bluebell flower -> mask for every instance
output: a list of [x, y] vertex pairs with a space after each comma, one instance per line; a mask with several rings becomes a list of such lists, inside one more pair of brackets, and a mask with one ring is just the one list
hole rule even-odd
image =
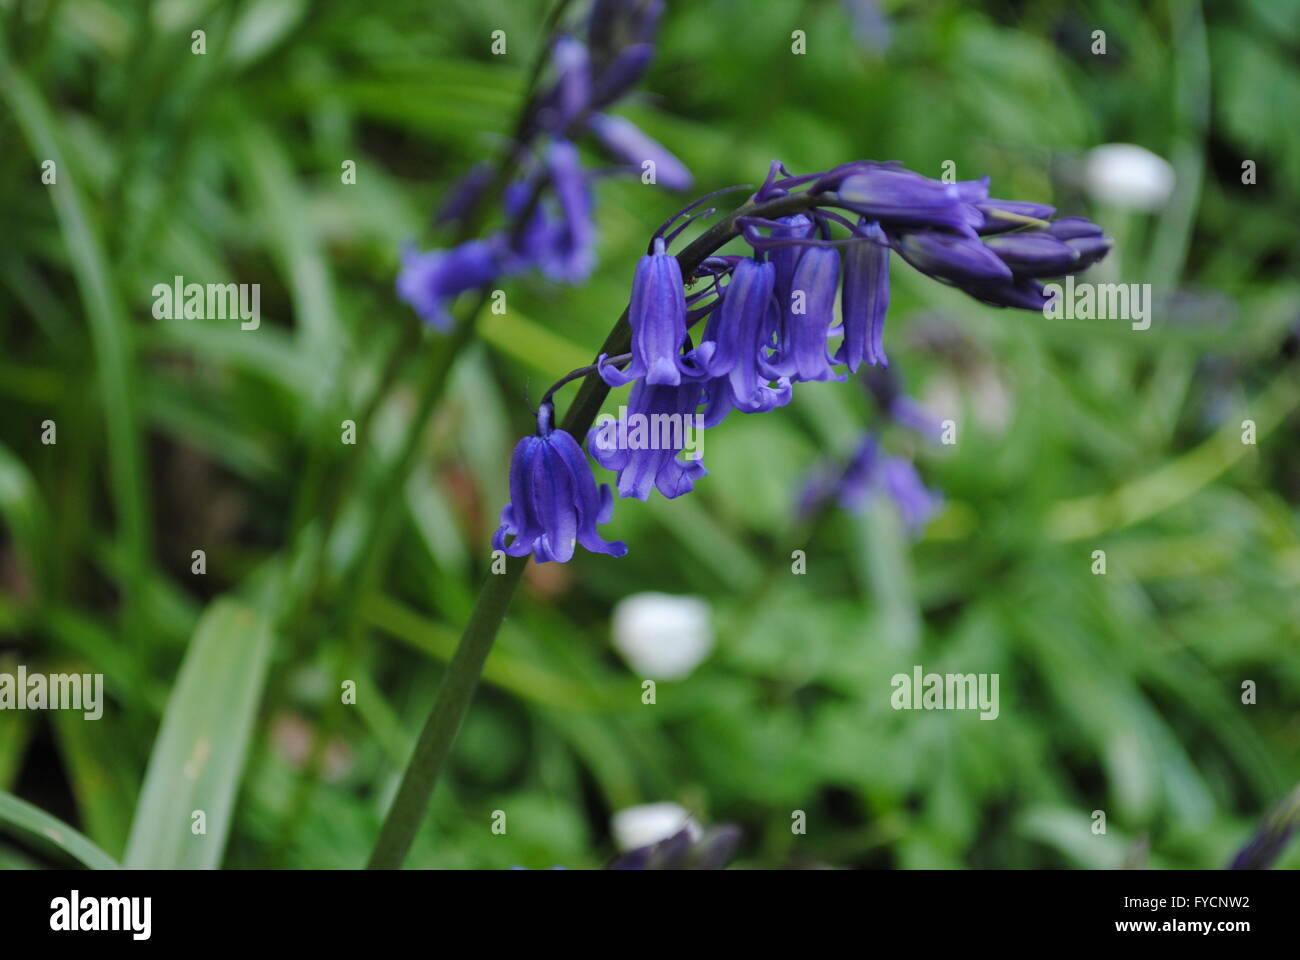
[[421, 252], [410, 246], [402, 252], [402, 265], [396, 283], [398, 297], [410, 305], [425, 322], [444, 332], [450, 329], [452, 321], [446, 305], [462, 292], [487, 286], [502, 272], [505, 259], [500, 241], [494, 240], [473, 240], [449, 249]]
[[626, 48], [601, 72], [595, 81], [590, 105], [593, 110], [598, 110], [618, 99], [641, 79], [653, 58], [654, 46], [650, 43], [637, 43]]
[[[775, 330], [778, 310], [774, 294], [776, 269], [773, 263], [743, 258], [734, 267], [720, 305], [711, 315], [702, 346], [710, 379], [707, 391], [709, 406], [705, 414], [707, 426], [715, 426], [733, 408], [746, 413], [765, 412], [789, 401], [790, 382], [770, 365], [766, 352]], [[777, 387], [770, 385], [776, 379]]]
[[973, 204], [982, 215], [982, 223], [976, 228], [979, 235], [990, 235], [1016, 229], [1025, 225], [1025, 218], [1048, 220], [1055, 213], [1055, 208], [1048, 205], [1028, 202], [987, 199]]
[[566, 562], [572, 558], [577, 544], [592, 552], [621, 557], [628, 551], [623, 541], [605, 541], [595, 529], [612, 518], [612, 494], [607, 484], [597, 487], [588, 462], [574, 438], [565, 431], [551, 426], [552, 408], [544, 403], [538, 413], [538, 434], [520, 439], [512, 456], [509, 480], [511, 501], [501, 511], [501, 524], [493, 538], [494, 549], [503, 550], [508, 556], [521, 557], [531, 552], [538, 562]]
[[703, 429], [702, 418], [696, 413], [703, 399], [703, 384], [689, 379], [677, 385], [651, 385], [644, 379], [633, 386], [624, 420], [608, 419], [592, 428], [587, 437], [588, 450], [601, 466], [618, 472], [617, 485], [619, 497], [647, 500], [653, 487], [666, 498], [671, 499], [692, 491], [695, 481], [708, 473], [700, 459], [680, 460], [678, 454], [697, 441], [696, 431]]
[[[586, 439], [594, 460], [617, 473], [620, 496], [646, 499], [653, 488], [670, 498], [686, 494], [706, 472], [699, 460], [678, 458], [689, 445], [684, 427], [713, 428], [734, 411], [760, 413], [788, 403], [794, 382], [845, 379], [833, 365], [862, 372], [886, 420], [933, 438], [940, 432], [937, 420], [904, 395], [890, 372], [882, 335], [890, 296], [891, 251], [923, 273], [991, 305], [1040, 310], [1048, 303], [1042, 278], [1076, 273], [1105, 255], [1112, 243], [1094, 223], [1076, 217], [1050, 221], [1056, 210], [1047, 205], [989, 198], [989, 177], [951, 183], [932, 180], [892, 162], [857, 161], [823, 173], [795, 177], [776, 161], [750, 202], [759, 206], [803, 188], [809, 195], [808, 212], [772, 219], [747, 214], [734, 221], [754, 256], [715, 255], [698, 264], [692, 280], [708, 278], [706, 288], [686, 294], [678, 259], [667, 252], [668, 244], [707, 211], [691, 214], [712, 195], [701, 198], [665, 222], [635, 269], [628, 309], [631, 351], [615, 359], [600, 355], [594, 368], [611, 388], [634, 383], [627, 415], [591, 430]], [[937, 511], [942, 498], [925, 486], [910, 460], [883, 454], [870, 433], [843, 465], [816, 473], [802, 497], [805, 508], [833, 501], [857, 510], [870, 494], [887, 495], [913, 533]], [[572, 144], [558, 140], [547, 157], [562, 218], [533, 217], [514, 234], [517, 256], [570, 263], [584, 247], [586, 185]], [[654, 158], [669, 183], [690, 178], [670, 155], [625, 120], [596, 113], [587, 117], [592, 130], [610, 153], [629, 163]], [[619, 58], [606, 36], [625, 30], [636, 0], [606, 0], [594, 81]], [[707, 318], [698, 349], [693, 347], [690, 329]], [[506, 203], [518, 212], [521, 193], [512, 190]], [[664, 425], [677, 428], [676, 439], [661, 440]], [[843, 339], [833, 357], [827, 344], [837, 335]], [[834, 325], [837, 295], [842, 323]], [[641, 429], [642, 442], [627, 441]]]
[[894, 503], [908, 531], [915, 534], [921, 530], [942, 504], [942, 496], [926, 488], [914, 466], [910, 461], [897, 457], [885, 457], [881, 465], [881, 483], [885, 492]]
[[835, 357], [836, 362], [847, 364], [851, 372], [856, 372], [864, 358], [871, 365], [887, 365], [888, 361], [883, 344], [883, 331], [890, 296], [889, 275], [889, 248], [879, 224], [863, 222], [855, 231], [865, 239], [847, 246], [844, 257], [844, 278], [841, 296], [841, 310], [844, 339]]
[[564, 136], [569, 127], [587, 110], [592, 99], [592, 82], [590, 58], [586, 45], [574, 37], [562, 36], [556, 39], [552, 52], [551, 62], [557, 76], [549, 107], [549, 129], [558, 136]]
[[711, 828], [695, 839], [687, 828], [666, 839], [622, 853], [605, 867], [610, 870], [678, 870], [682, 869], [709, 870], [723, 869], [734, 856], [741, 839], [741, 833], [738, 827], [726, 825]]
[[946, 183], [928, 178], [909, 170], [880, 164], [864, 163], [834, 175], [825, 185], [834, 185], [841, 206], [887, 226], [943, 228], [963, 233], [973, 233], [969, 204], [956, 184]]
[[653, 252], [642, 257], [635, 271], [629, 305], [629, 321], [632, 332], [632, 359], [626, 370], [621, 371], [601, 358], [599, 365], [600, 374], [607, 384], [616, 387], [644, 378], [650, 385], [678, 385], [684, 377], [699, 379], [701, 371], [680, 353], [686, 338], [686, 305], [682, 275], [676, 257], [667, 253], [663, 238], [656, 238]]
[[[797, 245], [775, 246], [766, 253], [775, 270], [774, 294], [779, 307], [782, 311], [789, 304], [795, 269], [803, 249]], [[803, 213], [777, 219], [769, 233], [771, 240], [784, 241], [811, 238], [815, 231], [815, 223]]]
[[984, 245], [993, 251], [1018, 277], [1047, 277], [1060, 276], [1073, 271], [1080, 258], [1080, 252], [1071, 246], [1045, 232], [1022, 231], [1000, 236], [993, 236], [984, 240]]
[[920, 271], [934, 278], [963, 287], [1012, 280], [1012, 270], [983, 242], [963, 236], [936, 231], [901, 233], [894, 247], [906, 261]]
[[914, 535], [921, 531], [942, 503], [941, 495], [925, 487], [912, 463], [905, 459], [881, 453], [876, 436], [867, 433], [837, 476], [826, 467], [814, 472], [800, 497], [800, 512], [806, 517], [833, 498], [842, 509], [854, 512], [863, 511], [872, 495], [882, 493], [892, 501], [908, 531]]
[[829, 352], [827, 340], [834, 318], [834, 303], [838, 288], [840, 258], [836, 249], [825, 247], [808, 247], [799, 257], [791, 282], [789, 302], [783, 305], [778, 357], [773, 366], [781, 374], [796, 381], [843, 380], [843, 376], [835, 374], [831, 367], [833, 360]]
[[548, 175], [559, 209], [559, 219], [552, 225], [546, 248], [542, 251], [540, 265], [544, 274], [553, 280], [571, 283], [582, 283], [590, 274], [594, 266], [594, 250], [595, 232], [591, 212], [592, 203], [588, 179], [581, 166], [577, 149], [570, 141], [556, 140], [549, 145], [546, 158]]
[[622, 117], [597, 114], [590, 119], [589, 126], [603, 147], [616, 159], [640, 169], [645, 161], [654, 162], [656, 184], [671, 190], [685, 190], [693, 184], [693, 178], [688, 169], [664, 147], [642, 132], [636, 125]]

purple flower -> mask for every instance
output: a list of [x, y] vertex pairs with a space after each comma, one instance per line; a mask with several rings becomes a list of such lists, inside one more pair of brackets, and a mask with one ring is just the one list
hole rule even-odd
[[841, 299], [844, 340], [835, 358], [836, 362], [847, 364], [851, 372], [856, 372], [864, 357], [870, 365], [889, 365], [883, 345], [883, 331], [889, 300], [889, 250], [879, 224], [865, 223], [858, 226], [857, 233], [866, 239], [847, 246], [844, 258], [844, 278]]
[[1084, 218], [1076, 217], [1066, 217], [1051, 222], [1048, 227], [1048, 232], [1057, 239], [1068, 240], [1083, 237], [1095, 237], [1102, 236], [1103, 232], [1098, 225]]
[[450, 329], [452, 321], [446, 305], [462, 292], [487, 286], [502, 272], [504, 260], [499, 242], [492, 240], [473, 240], [453, 248], [421, 252], [411, 247], [403, 251], [402, 268], [397, 278], [396, 287], [399, 298], [409, 304], [424, 321], [444, 332]]
[[903, 233], [896, 242], [895, 248], [908, 263], [929, 276], [960, 286], [991, 283], [1012, 279], [1012, 271], [995, 253], [979, 240], [936, 231]]
[[551, 129], [558, 135], [563, 135], [567, 129], [589, 106], [592, 96], [592, 84], [590, 60], [586, 45], [573, 37], [563, 36], [556, 40], [552, 53], [552, 61], [557, 77], [553, 95], [554, 120]]
[[605, 149], [616, 159], [640, 169], [647, 160], [654, 164], [655, 182], [669, 190], [685, 190], [693, 184], [692, 175], [683, 164], [660, 144], [645, 134], [633, 123], [621, 117], [598, 114], [590, 119], [590, 128]]
[[629, 321], [632, 331], [632, 361], [624, 372], [600, 359], [600, 374], [608, 385], [617, 387], [642, 378], [651, 385], [678, 385], [684, 377], [697, 379], [702, 372], [679, 352], [686, 338], [686, 307], [682, 276], [676, 256], [666, 253], [663, 238], [655, 238], [654, 252], [641, 257], [635, 272], [629, 306]]
[[[550, 427], [551, 407], [544, 403], [538, 414], [539, 433], [519, 440], [512, 457], [509, 480], [511, 500], [501, 511], [501, 524], [493, 538], [493, 547], [517, 558], [532, 552], [537, 562], [568, 562], [579, 543], [589, 551], [622, 557], [628, 550], [622, 541], [607, 542], [597, 533], [596, 525], [608, 522], [612, 515], [612, 493], [606, 484], [597, 488], [589, 464], [574, 438], [562, 429]], [[508, 545], [507, 536], [515, 538]]]
[[864, 509], [871, 495], [881, 492], [890, 498], [909, 532], [915, 535], [922, 529], [942, 503], [942, 496], [925, 488], [911, 461], [882, 454], [876, 439], [872, 434], [866, 434], [837, 477], [825, 469], [815, 472], [800, 497], [800, 510], [805, 516], [818, 509], [833, 497], [841, 508], [853, 512]]
[[711, 353], [706, 346], [701, 352], [708, 355], [707, 372], [713, 378], [708, 389], [709, 409], [706, 413], [706, 425], [714, 426], [733, 408], [748, 413], [765, 411], [789, 401], [789, 380], [781, 380], [777, 389], [768, 385], [782, 376], [768, 364], [765, 352], [774, 331], [777, 309], [773, 295], [776, 272], [774, 264], [745, 258], [739, 261], [733, 269], [720, 306], [711, 315], [702, 346], [712, 345]]
[[580, 164], [577, 148], [569, 141], [557, 140], [551, 143], [547, 152], [547, 169], [560, 212], [559, 220], [553, 225], [547, 248], [543, 250], [540, 265], [543, 273], [551, 279], [561, 282], [578, 283], [586, 280], [594, 266], [594, 248], [595, 232], [591, 217], [590, 186]]
[[886, 457], [881, 465], [881, 481], [884, 490], [894, 503], [908, 530], [914, 534], [920, 531], [942, 504], [942, 498], [925, 487], [913, 464], [907, 460], [895, 457]]
[[643, 380], [633, 386], [624, 420], [609, 418], [590, 430], [587, 440], [588, 449], [599, 464], [618, 473], [617, 489], [620, 497], [647, 500], [653, 487], [670, 500], [691, 491], [696, 480], [708, 473], [699, 459], [680, 460], [677, 455], [688, 447], [696, 447], [704, 426], [702, 417], [696, 413], [703, 397], [703, 385], [696, 381], [684, 381], [679, 386], [660, 385], [652, 386]]
[[789, 302], [782, 306], [782, 324], [779, 334], [779, 358], [773, 366], [780, 373], [795, 381], [844, 380], [831, 369], [832, 358], [827, 347], [827, 338], [834, 319], [834, 302], [838, 287], [840, 259], [836, 249], [825, 247], [807, 247], [800, 256], [791, 282]]
[[[776, 246], [767, 253], [768, 259], [776, 269], [774, 292], [778, 305], [782, 310], [789, 304], [795, 268], [803, 249], [796, 245]], [[810, 218], [802, 214], [779, 218], [769, 233], [772, 240], [784, 240], [810, 238], [815, 230], [815, 225]]]
[[985, 304], [998, 307], [1008, 307], [1040, 312], [1046, 307], [1050, 298], [1039, 281], [1032, 279], [1006, 280], [991, 283], [971, 286], [964, 291]]
[[1079, 251], [1047, 233], [1023, 231], [989, 238], [983, 242], [1018, 276], [1035, 277], [1048, 277], [1059, 276], [1073, 271], [1080, 257]]
[[982, 224], [977, 227], [977, 232], [984, 235], [1000, 233], [1023, 226], [1025, 222], [1019, 218], [1049, 219], [1055, 211], [1054, 207], [1037, 203], [990, 199], [974, 204], [984, 218]]
[[644, 74], [654, 54], [653, 43], [638, 43], [624, 49], [599, 75], [595, 82], [591, 102], [591, 109], [599, 109], [617, 100], [639, 81]]
[[[970, 203], [962, 198], [962, 191], [957, 185], [934, 180], [908, 170], [880, 165], [865, 164], [839, 181], [837, 187], [840, 205], [887, 226], [936, 227], [971, 233], [969, 210], [962, 209]], [[975, 196], [968, 189], [967, 196]]]

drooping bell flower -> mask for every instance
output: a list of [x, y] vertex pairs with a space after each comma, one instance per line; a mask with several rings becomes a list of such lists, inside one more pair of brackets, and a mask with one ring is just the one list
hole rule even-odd
[[[889, 227], [944, 228], [971, 234], [969, 201], [962, 198], [963, 190], [956, 184], [935, 180], [905, 169], [866, 163], [839, 179], [835, 188], [842, 206]], [[973, 198], [976, 194], [967, 188], [966, 195]]]
[[551, 61], [556, 73], [557, 78], [550, 107], [553, 111], [552, 133], [564, 137], [569, 127], [589, 106], [592, 96], [592, 78], [589, 52], [585, 44], [572, 36], [562, 36], [557, 39], [553, 48]]
[[708, 365], [708, 372], [713, 376], [727, 375], [739, 365], [746, 366], [764, 345], [763, 330], [773, 299], [775, 268], [770, 262], [742, 258], [733, 267], [720, 304], [711, 314], [704, 339], [715, 344]]
[[915, 467], [910, 461], [896, 457], [886, 457], [881, 465], [881, 483], [885, 492], [893, 502], [909, 532], [915, 534], [921, 530], [942, 504], [941, 496], [925, 487]]
[[621, 557], [628, 551], [623, 541], [604, 541], [596, 527], [612, 518], [612, 495], [608, 485], [597, 486], [586, 458], [571, 434], [551, 426], [552, 407], [545, 403], [538, 411], [538, 434], [521, 439], [513, 452], [509, 480], [511, 501], [501, 511], [501, 524], [493, 538], [493, 547], [517, 558], [532, 553], [537, 562], [567, 562], [574, 554], [577, 543], [592, 552]]
[[644, 378], [649, 385], [677, 386], [685, 378], [698, 378], [701, 371], [680, 353], [686, 337], [686, 306], [682, 275], [676, 257], [667, 253], [663, 239], [656, 237], [653, 252], [641, 258], [635, 271], [629, 305], [629, 321], [632, 332], [632, 360], [623, 372], [601, 359], [599, 363], [600, 376], [613, 388]]
[[920, 532], [942, 503], [942, 496], [924, 486], [913, 464], [908, 460], [883, 454], [874, 435], [867, 433], [837, 476], [823, 468], [813, 473], [800, 496], [799, 508], [802, 515], [809, 516], [834, 499], [842, 509], [857, 513], [865, 508], [871, 496], [883, 492], [894, 505], [908, 531], [914, 535]]
[[703, 387], [700, 382], [687, 380], [678, 385], [650, 385], [642, 379], [633, 387], [623, 420], [609, 418], [590, 429], [587, 440], [588, 451], [601, 466], [618, 472], [617, 489], [620, 497], [647, 500], [652, 489], [657, 489], [666, 498], [671, 499], [692, 491], [695, 481], [708, 473], [700, 459], [679, 459], [679, 453], [697, 454], [704, 423], [697, 411], [703, 398]]
[[425, 322], [444, 332], [450, 329], [452, 320], [446, 305], [462, 292], [487, 286], [502, 272], [505, 260], [500, 243], [495, 239], [469, 241], [454, 248], [421, 252], [410, 246], [402, 252], [402, 266], [395, 285], [399, 298], [408, 303]]
[[889, 365], [883, 345], [883, 330], [890, 296], [889, 277], [889, 249], [879, 224], [863, 223], [855, 231], [865, 239], [847, 246], [844, 256], [844, 280], [841, 295], [841, 310], [844, 338], [835, 358], [836, 362], [847, 364], [851, 372], [856, 372], [864, 357], [869, 365]]
[[727, 378], [728, 388], [723, 390], [720, 385], [710, 391], [709, 398], [713, 414], [724, 414], [717, 405], [724, 398], [727, 409], [735, 408], [745, 412], [766, 411], [789, 400], [788, 380], [784, 388], [774, 389], [768, 385], [782, 375], [768, 363], [766, 351], [776, 325], [777, 305], [773, 295], [776, 275], [776, 267], [771, 263], [746, 258], [739, 261], [733, 269], [720, 306], [712, 313], [705, 335], [705, 343], [714, 345], [706, 365], [711, 378]]
[[1070, 217], [1051, 222], [1046, 229], [1049, 234], [1073, 248], [1080, 254], [1071, 272], [1077, 273], [1101, 259], [1108, 253], [1112, 245], [1112, 240], [1104, 235], [1100, 227], [1084, 218]]
[[908, 263], [929, 276], [960, 287], [1012, 280], [1012, 270], [987, 246], [976, 239], [935, 231], [904, 232], [897, 240], [895, 248]]
[[[767, 252], [767, 257], [775, 269], [774, 293], [779, 307], [783, 310], [789, 305], [795, 268], [805, 248], [797, 245], [775, 246]], [[803, 213], [777, 219], [769, 234], [771, 239], [778, 240], [802, 239], [811, 237], [815, 230], [815, 223]]]
[[590, 186], [581, 166], [577, 148], [570, 141], [556, 140], [549, 145], [546, 158], [547, 170], [560, 213], [558, 220], [552, 227], [548, 246], [542, 251], [540, 265], [544, 274], [557, 282], [580, 283], [586, 280], [594, 266], [595, 229], [592, 220]]
[[980, 235], [991, 235], [1015, 229], [1025, 225], [1026, 219], [1047, 220], [1054, 214], [1055, 208], [1048, 205], [1029, 202], [988, 199], [974, 204], [982, 215], [982, 223], [975, 228]]
[[834, 317], [834, 305], [839, 283], [839, 251], [828, 247], [807, 247], [800, 255], [791, 283], [790, 302], [782, 307], [782, 323], [779, 333], [778, 356], [772, 367], [793, 381], [844, 380], [843, 376], [833, 373], [827, 339]]
[[655, 183], [671, 190], [685, 190], [693, 184], [693, 178], [688, 169], [678, 159], [659, 143], [645, 134], [632, 122], [622, 117], [597, 114], [590, 119], [589, 126], [605, 150], [618, 160], [644, 171], [647, 160], [653, 164]]
[[1014, 233], [989, 237], [983, 242], [990, 249], [1019, 277], [1049, 277], [1060, 276], [1075, 270], [1080, 257], [1079, 251], [1045, 232], [1021, 231]]

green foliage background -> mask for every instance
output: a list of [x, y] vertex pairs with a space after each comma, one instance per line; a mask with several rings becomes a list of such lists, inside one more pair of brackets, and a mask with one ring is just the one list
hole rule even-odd
[[[1118, 241], [1104, 275], [1172, 293], [1142, 334], [1120, 321], [1069, 321], [985, 308], [896, 264], [886, 344], [912, 392], [961, 424], [957, 447], [929, 449], [890, 433], [948, 502], [919, 542], [910, 545], [887, 508], [799, 527], [791, 507], [809, 466], [850, 451], [871, 417], [854, 384], [802, 385], [786, 410], [731, 420], [705, 438], [709, 477], [688, 498], [619, 503], [607, 534], [631, 545], [622, 561], [588, 555], [529, 571], [409, 864], [441, 867], [598, 866], [610, 856], [609, 813], [636, 803], [676, 799], [705, 821], [742, 825], [742, 867], [1220, 867], [1300, 776], [1300, 464], [1297, 361], [1300, 7], [1293, 4], [884, 2], [893, 42], [879, 55], [856, 39], [842, 2], [672, 2], [651, 75], [621, 109], [690, 165], [700, 191], [761, 178], [774, 157], [799, 174], [858, 158], [895, 159], [935, 177], [949, 159], [963, 178], [991, 174], [994, 195], [1043, 201], [1098, 219]], [[588, 285], [563, 289], [532, 276], [508, 282], [509, 312], [484, 315], [431, 419], [411, 420], [441, 338], [401, 339], [419, 323], [392, 291], [402, 242], [439, 242], [428, 218], [454, 176], [498, 150], [512, 123], [547, 10], [538, 2], [10, 2], [0, 3], [0, 517], [0, 669], [103, 672], [110, 704], [97, 723], [66, 713], [0, 713], [0, 865], [19, 868], [107, 857], [143, 866], [359, 867], [483, 576], [513, 441], [532, 427], [526, 398], [590, 358], [625, 304], [633, 265], [652, 229], [686, 201], [624, 179], [598, 186], [599, 267]], [[719, 644], [708, 662], [642, 706], [639, 678], [610, 648], [612, 604], [641, 589], [702, 595], [713, 605]], [[1139, 143], [1172, 160], [1180, 187], [1154, 216], [1090, 206], [1076, 183], [1081, 152], [1112, 140]], [[891, 711], [888, 677], [919, 662], [928, 670], [1001, 674], [1001, 717]], [[261, 284], [263, 327], [247, 333], [228, 321], [154, 320], [151, 288], [172, 278]], [[382, 480], [411, 438], [417, 468], [390, 498]], [[379, 396], [355, 447], [339, 444], [340, 426]], [[807, 550], [808, 575], [788, 575], [790, 543]], [[357, 706], [338, 704], [341, 679], [357, 682]], [[208, 836], [190, 835], [191, 810], [206, 810]], [[1240, 443], [1242, 419], [1258, 422], [1258, 446]], [[507, 33], [508, 56], [488, 55], [494, 29]], [[791, 836], [791, 811], [807, 811], [808, 835]], [[806, 31], [808, 55], [790, 55], [793, 29]], [[1106, 30], [1108, 54], [1090, 54], [1092, 30]], [[1107, 576], [1089, 573], [1095, 549], [1108, 552]], [[1258, 184], [1241, 185], [1242, 160], [1257, 162]], [[1258, 684], [1258, 704], [1240, 704], [1242, 681]], [[196, 548], [207, 551], [207, 575], [189, 572]], [[496, 809], [509, 815], [505, 837], [488, 829]], [[40, 444], [45, 419], [57, 422], [57, 445]], [[1089, 830], [1096, 809], [1108, 813], [1105, 837]], [[189, 52], [196, 28], [206, 30], [207, 54]]]

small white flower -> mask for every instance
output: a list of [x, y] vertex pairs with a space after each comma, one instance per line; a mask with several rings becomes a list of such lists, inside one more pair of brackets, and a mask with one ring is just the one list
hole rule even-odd
[[687, 829], [692, 840], [698, 839], [702, 834], [702, 829], [685, 808], [673, 802], [660, 802], [627, 808], [614, 814], [610, 825], [616, 844], [621, 851], [633, 850], [668, 838], [680, 832], [683, 828]]
[[1104, 204], [1137, 210], [1152, 211], [1161, 208], [1168, 200], [1175, 186], [1175, 173], [1171, 164], [1161, 157], [1142, 147], [1132, 144], [1114, 143], [1096, 147], [1086, 155], [1083, 168], [1084, 185], [1093, 198]]
[[689, 674], [710, 652], [714, 641], [708, 604], [699, 598], [648, 592], [628, 597], [618, 603], [613, 611], [612, 628], [614, 645], [639, 675], [654, 679], [679, 679]]

